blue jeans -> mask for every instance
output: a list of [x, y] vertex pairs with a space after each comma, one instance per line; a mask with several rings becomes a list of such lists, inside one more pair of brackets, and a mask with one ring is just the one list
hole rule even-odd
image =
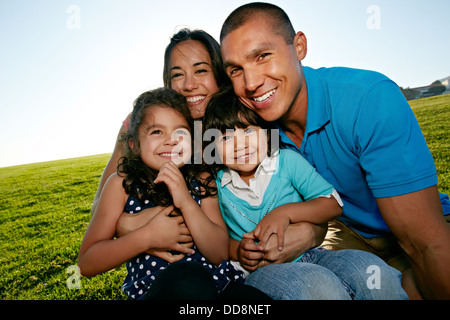
[[322, 248], [314, 248], [306, 252], [299, 262], [268, 265], [255, 271], [248, 276], [245, 283], [257, 288], [276, 300], [374, 300], [393, 300], [408, 299], [407, 295], [401, 286], [401, 272], [389, 266], [380, 258], [370, 253], [358, 250], [351, 250], [329, 251]]

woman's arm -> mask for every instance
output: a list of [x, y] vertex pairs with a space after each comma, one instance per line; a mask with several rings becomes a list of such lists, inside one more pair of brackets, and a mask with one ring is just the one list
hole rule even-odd
[[113, 152], [109, 161], [103, 172], [96, 194], [94, 198], [92, 207], [91, 208], [91, 215], [95, 215], [97, 209], [100, 196], [104, 186], [106, 182], [113, 173], [117, 172], [117, 167], [119, 158], [123, 156], [125, 148], [124, 141], [124, 137], [127, 131], [123, 124], [120, 129], [117, 137], [115, 146]]
[[[141, 212], [134, 214], [123, 212], [119, 218], [116, 229], [116, 237], [122, 237], [144, 226], [152, 219], [159, 214], [174, 216], [179, 216], [177, 220], [183, 219], [183, 223], [181, 224], [179, 229], [175, 230], [171, 233], [176, 240], [179, 235], [186, 235], [186, 242], [179, 243], [188, 248], [192, 248], [193, 244], [193, 240], [188, 229], [185, 224], [183, 216], [179, 212], [173, 205], [166, 207], [158, 206], [143, 210]], [[145, 252], [158, 257], [170, 263], [176, 262], [184, 258], [186, 254], [172, 254], [168, 248], [160, 248], [158, 249], [150, 249]], [[183, 232], [179, 234], [175, 234], [177, 230]], [[184, 226], [184, 230], [180, 228]]]
[[127, 196], [122, 186], [122, 178], [114, 174], [108, 179], [100, 198], [97, 212], [92, 218], [81, 245], [78, 260], [78, 264], [83, 275], [88, 277], [96, 275], [109, 270], [118, 266], [137, 255], [151, 248], [170, 248], [185, 253], [191, 253], [194, 251], [179, 244], [178, 241], [186, 241], [185, 237], [180, 235], [178, 239], [173, 239], [172, 234], [168, 235], [167, 230], [173, 230], [178, 228], [182, 222], [176, 217], [160, 214], [154, 218], [144, 226], [118, 239], [114, 239], [117, 221], [123, 209]]

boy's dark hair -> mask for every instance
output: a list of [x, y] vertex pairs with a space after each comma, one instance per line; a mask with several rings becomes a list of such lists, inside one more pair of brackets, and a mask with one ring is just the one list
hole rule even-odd
[[227, 129], [244, 128], [248, 127], [249, 125], [258, 126], [264, 129], [269, 129], [273, 126], [268, 122], [264, 120], [255, 112], [244, 105], [234, 93], [233, 87], [227, 86], [211, 97], [211, 98], [205, 111], [204, 124], [204, 130], [213, 129], [218, 129], [220, 132], [225, 133]]
[[246, 4], [234, 10], [225, 21], [222, 27], [220, 35], [220, 41], [222, 42], [225, 37], [231, 32], [245, 24], [256, 16], [260, 19], [270, 18], [272, 23], [274, 33], [283, 36], [287, 44], [292, 44], [296, 33], [288, 16], [283, 9], [275, 5], [267, 3], [257, 2]]
[[212, 66], [212, 70], [218, 87], [229, 83], [229, 79], [224, 70], [220, 48], [220, 46], [216, 40], [209, 34], [202, 30], [195, 29], [194, 31], [187, 28], [183, 28], [171, 37], [170, 43], [166, 46], [164, 57], [163, 79], [165, 87], [171, 87], [171, 74], [170, 70], [171, 60], [171, 55], [172, 51], [176, 45], [187, 40], [193, 40], [201, 42], [204, 45], [210, 56]]
[[[267, 130], [268, 140], [268, 153], [269, 155], [273, 154], [276, 150], [271, 150], [271, 129], [275, 129], [275, 125], [262, 119], [258, 114], [244, 105], [234, 93], [233, 87], [229, 86], [225, 87], [212, 97], [209, 102], [205, 111], [204, 121], [203, 123], [205, 132], [210, 129], [217, 129], [223, 134], [228, 129], [232, 129], [239, 128], [244, 129], [250, 125], [260, 127], [263, 129]], [[225, 168], [225, 165], [221, 164], [215, 164], [210, 167], [212, 171], [215, 175], [221, 169]]]
[[[124, 174], [123, 186], [127, 194], [130, 194], [137, 198], [142, 204], [144, 200], [148, 200], [156, 205], [167, 206], [172, 203], [172, 198], [167, 187], [164, 183], [154, 184], [159, 171], [149, 167], [142, 161], [140, 153], [139, 128], [142, 123], [148, 109], [153, 106], [175, 109], [179, 113], [187, 120], [191, 134], [193, 130], [193, 122], [191, 114], [184, 96], [169, 88], [159, 88], [142, 93], [135, 101], [128, 131], [125, 137], [125, 155], [119, 159], [118, 164], [117, 171], [119, 175]], [[206, 169], [189, 164], [185, 164], [180, 170], [185, 178], [189, 191], [195, 195], [202, 198], [211, 195], [215, 190], [205, 186], [200, 178], [201, 170]], [[194, 185], [194, 181], [205, 191], [205, 195], [201, 195], [201, 190], [196, 189]], [[133, 148], [131, 148], [129, 141], [133, 141]]]

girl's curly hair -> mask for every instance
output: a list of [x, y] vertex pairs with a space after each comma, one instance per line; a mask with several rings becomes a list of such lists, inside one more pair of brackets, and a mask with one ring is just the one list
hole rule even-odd
[[[154, 181], [158, 175], [159, 171], [149, 167], [143, 162], [140, 155], [139, 128], [143, 121], [148, 109], [153, 106], [165, 107], [174, 109], [187, 120], [192, 134], [193, 130], [193, 120], [185, 98], [184, 96], [169, 88], [160, 88], [142, 93], [135, 101], [128, 131], [125, 137], [125, 156], [121, 157], [118, 162], [117, 172], [120, 175], [124, 174], [123, 186], [127, 194], [131, 194], [135, 197], [142, 203], [147, 199], [156, 205], [167, 206], [173, 203], [172, 198], [167, 187], [164, 183], [155, 184]], [[201, 173], [208, 172], [208, 167], [186, 164], [179, 169], [184, 176], [189, 191], [194, 195], [203, 198], [216, 194], [217, 189], [207, 184], [200, 178]], [[131, 140], [133, 143], [133, 149], [130, 145]]]

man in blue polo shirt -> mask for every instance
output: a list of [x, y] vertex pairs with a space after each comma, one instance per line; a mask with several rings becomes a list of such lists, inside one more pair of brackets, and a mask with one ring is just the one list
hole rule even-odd
[[[403, 272], [403, 285], [410, 297], [450, 298], [450, 278], [446, 275], [450, 260], [450, 229], [443, 216], [450, 213], [448, 197], [438, 193], [434, 162], [412, 111], [395, 83], [379, 73], [345, 68], [311, 69], [300, 65], [307, 52], [306, 36], [300, 32], [296, 33], [284, 10], [269, 4], [254, 3], [237, 8], [226, 20], [221, 30], [221, 45], [225, 69], [232, 81], [236, 93], [244, 103], [267, 121], [276, 121], [281, 129], [282, 145], [301, 153], [339, 192], [344, 203], [344, 216], [331, 225], [325, 246], [332, 249], [355, 248], [373, 252]], [[241, 242], [239, 256], [247, 261], [257, 258], [254, 242]], [[263, 259], [278, 263], [289, 261], [290, 253], [273, 250], [264, 255]], [[306, 244], [292, 232], [285, 240], [291, 244], [298, 242], [297, 250]], [[258, 270], [251, 276], [258, 277]], [[320, 234], [314, 229], [316, 238]], [[289, 250], [296, 251], [295, 245]]]

